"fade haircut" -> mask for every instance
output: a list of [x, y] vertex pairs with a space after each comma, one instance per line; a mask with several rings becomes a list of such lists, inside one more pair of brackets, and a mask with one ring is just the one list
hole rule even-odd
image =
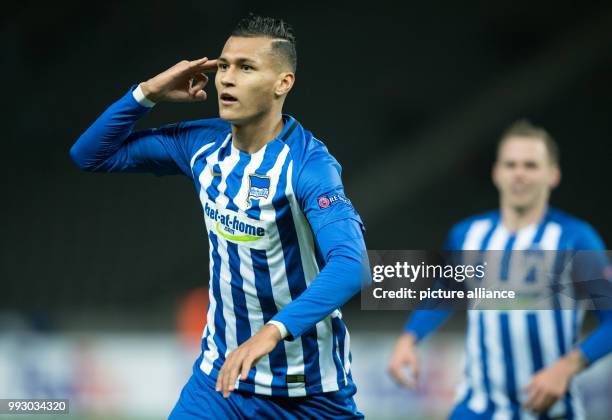
[[553, 165], [560, 166], [560, 153], [558, 145], [548, 131], [542, 127], [532, 124], [528, 119], [521, 119], [510, 125], [503, 133], [498, 143], [497, 150], [498, 155], [503, 144], [511, 137], [520, 137], [529, 138], [542, 141], [547, 151], [550, 161]]
[[287, 23], [281, 19], [260, 16], [251, 13], [246, 17], [241, 19], [230, 35], [240, 37], [266, 37], [272, 39], [272, 52], [281, 60], [288, 64], [292, 71], [295, 73], [297, 66], [296, 40], [293, 32], [293, 28]]

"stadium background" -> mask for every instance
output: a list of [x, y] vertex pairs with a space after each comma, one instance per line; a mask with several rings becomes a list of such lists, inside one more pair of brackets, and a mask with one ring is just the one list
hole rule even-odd
[[[189, 181], [180, 177], [157, 178], [151, 175], [103, 175], [82, 173], [69, 161], [68, 148], [96, 116], [131, 86], [185, 58], [216, 57], [235, 22], [249, 11], [283, 17], [293, 24], [298, 38], [298, 81], [284, 108], [324, 141], [343, 166], [346, 191], [365, 221], [369, 249], [429, 249], [439, 247], [449, 227], [463, 217], [497, 206], [497, 196], [489, 177], [496, 139], [505, 125], [523, 116], [548, 128], [561, 145], [563, 180], [551, 203], [591, 222], [609, 245], [612, 241], [609, 157], [612, 126], [612, 6], [606, 2], [542, 2], [501, 0], [493, 2], [408, 2], [398, 8], [390, 3], [256, 3], [232, 0], [224, 2], [185, 1], [36, 3], [25, 1], [8, 5], [2, 18], [3, 136], [0, 279], [0, 398], [27, 396], [70, 396], [75, 416], [157, 418], [167, 414], [187, 376], [197, 350], [185, 343], [179, 330], [191, 328], [196, 291], [208, 282], [207, 249], [200, 208]], [[459, 314], [429, 343], [427, 376], [417, 394], [397, 389], [384, 374], [392, 342], [407, 314], [399, 312], [364, 312], [355, 299], [344, 310], [354, 341], [354, 366], [361, 408], [369, 418], [441, 418], [451, 402], [462, 347], [463, 315]], [[592, 417], [610, 416], [612, 386], [610, 357], [581, 378]], [[150, 126], [216, 115], [216, 101], [199, 104], [162, 104], [140, 126]]]

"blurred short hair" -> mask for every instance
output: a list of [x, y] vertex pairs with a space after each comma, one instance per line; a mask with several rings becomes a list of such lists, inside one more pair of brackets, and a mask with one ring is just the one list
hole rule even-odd
[[551, 163], [558, 166], [560, 165], [560, 151], [557, 143], [547, 130], [540, 126], [535, 125], [526, 119], [521, 119], [511, 124], [502, 134], [498, 143], [497, 150], [498, 155], [501, 148], [505, 141], [512, 137], [523, 137], [541, 140], [545, 146]]
[[296, 40], [292, 27], [282, 19], [261, 16], [252, 13], [241, 19], [230, 35], [241, 37], [265, 37], [273, 39], [272, 46], [273, 53], [283, 60], [289, 65], [294, 73], [297, 67]]

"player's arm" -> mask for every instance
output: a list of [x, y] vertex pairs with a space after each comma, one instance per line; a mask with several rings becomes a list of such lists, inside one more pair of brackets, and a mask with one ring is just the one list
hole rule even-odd
[[[387, 370], [390, 376], [400, 385], [412, 389], [416, 388], [420, 372], [420, 364], [417, 352], [417, 344], [423, 340], [429, 335], [441, 327], [452, 314], [452, 310], [444, 309], [416, 309], [411, 314], [404, 326], [404, 331], [396, 341], [395, 345], [390, 358]], [[452, 250], [461, 249], [461, 244], [457, 241], [461, 235], [457, 233], [460, 229], [458, 224], [450, 232], [447, 237], [443, 247], [446, 250]], [[405, 372], [406, 367], [410, 369], [411, 375], [407, 376]]]
[[[400, 385], [410, 388], [415, 388], [417, 384], [420, 371], [420, 365], [416, 347], [418, 343], [441, 326], [452, 314], [451, 310], [438, 309], [440, 310], [415, 310], [411, 315], [404, 327], [404, 331], [396, 341], [388, 366], [388, 372], [393, 379]], [[411, 372], [411, 377], [407, 376], [404, 372], [405, 368], [409, 368]]]
[[216, 60], [203, 59], [192, 61], [183, 61], [141, 84], [134, 90], [129, 92], [109, 107], [79, 138], [69, 151], [73, 160], [82, 170], [109, 172], [122, 171], [126, 172], [151, 171], [159, 174], [166, 173], [179, 173], [183, 168], [176, 162], [177, 151], [172, 141], [179, 131], [177, 126], [132, 132], [134, 125], [139, 119], [148, 114], [155, 103], [164, 101], [183, 102], [201, 101], [206, 99], [206, 94], [203, 90], [208, 78], [202, 73], [216, 69]]
[[[597, 328], [591, 333], [576, 347], [563, 356], [552, 365], [541, 370], [535, 374], [525, 388], [529, 395], [525, 407], [537, 412], [544, 412], [566, 393], [572, 378], [581, 371], [612, 352], [612, 310], [609, 310], [609, 295], [603, 295], [607, 300], [594, 312], [599, 321]], [[574, 281], [582, 284], [590, 296], [600, 296], [602, 291], [609, 294], [610, 286], [610, 280], [607, 274], [610, 270], [609, 262], [604, 252], [605, 246], [599, 236], [592, 227], [586, 225], [582, 230], [582, 234], [578, 239], [575, 246], [578, 250], [590, 250], [581, 252], [585, 258], [579, 258], [573, 265], [573, 273]]]
[[[246, 379], [249, 369], [262, 357], [273, 349], [282, 338], [296, 339], [319, 322], [340, 307], [360, 290], [362, 275], [368, 271], [361, 220], [344, 194], [340, 178], [340, 167], [325, 149], [319, 153], [315, 153], [311, 160], [297, 176], [295, 188], [298, 200], [310, 224], [319, 250], [325, 261], [325, 266], [305, 291], [273, 317], [271, 322], [277, 325], [267, 324], [256, 334], [240, 346], [228, 356], [218, 376], [216, 389], [227, 397], [234, 387], [238, 375]], [[332, 196], [341, 197], [328, 207], [318, 205], [318, 199], [322, 196]]]

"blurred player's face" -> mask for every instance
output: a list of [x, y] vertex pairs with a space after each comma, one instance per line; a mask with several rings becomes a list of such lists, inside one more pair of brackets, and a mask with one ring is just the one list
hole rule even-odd
[[218, 94], [219, 112], [221, 118], [236, 125], [241, 125], [257, 119], [263, 115], [276, 111], [280, 112], [286, 94], [293, 85], [293, 73], [289, 72], [279, 61], [279, 57], [272, 52], [272, 39], [265, 37], [232, 37], [228, 39], [218, 60], [218, 68], [215, 78], [215, 83]]
[[516, 137], [509, 137], [502, 144], [498, 153], [498, 157], [493, 170], [493, 180], [500, 193], [502, 206], [508, 206], [517, 211], [524, 211], [547, 202], [552, 189], [558, 185], [560, 178], [558, 166], [551, 161], [544, 142], [536, 138]]

